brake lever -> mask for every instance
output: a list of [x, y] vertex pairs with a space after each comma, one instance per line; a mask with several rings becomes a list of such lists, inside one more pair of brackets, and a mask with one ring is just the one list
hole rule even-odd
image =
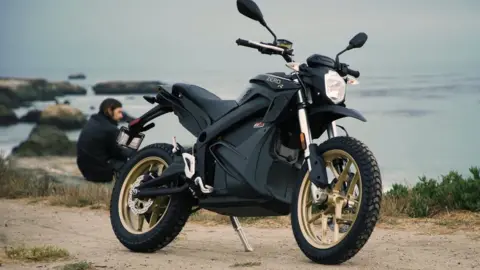
[[293, 49], [289, 49], [284, 51], [286, 52], [285, 53], [290, 56], [294, 56], [293, 51], [295, 50]]
[[[258, 51], [263, 54], [272, 55], [273, 53], [273, 51], [272, 50], [268, 48], [262, 48], [264, 47], [260, 48], [259, 47]], [[274, 45], [270, 43], [260, 42], [260, 44], [272, 46], [274, 46]]]
[[273, 53], [273, 51], [267, 48], [259, 48], [258, 51], [263, 54], [272, 55]]

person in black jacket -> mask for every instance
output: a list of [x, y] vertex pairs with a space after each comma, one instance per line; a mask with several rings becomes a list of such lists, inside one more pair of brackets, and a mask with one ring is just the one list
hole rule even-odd
[[117, 127], [118, 123], [123, 117], [122, 105], [118, 100], [111, 98], [107, 98], [101, 104], [98, 113], [91, 116], [87, 123], [81, 131], [77, 144], [77, 165], [86, 180], [94, 182], [111, 182], [113, 179], [115, 165], [124, 163], [132, 152], [117, 145], [116, 140], [119, 131]]

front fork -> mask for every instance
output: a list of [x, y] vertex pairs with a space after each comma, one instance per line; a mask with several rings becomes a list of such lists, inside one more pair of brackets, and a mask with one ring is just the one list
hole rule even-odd
[[[313, 142], [310, 128], [306, 110], [306, 103], [302, 91], [298, 91], [298, 100], [300, 106], [298, 110], [298, 115], [300, 126], [301, 133], [303, 134], [302, 138], [304, 139], [304, 154], [308, 167], [310, 175], [312, 171], [312, 166], [310, 156], [310, 146]], [[328, 195], [325, 188], [318, 187], [312, 182], [310, 187], [312, 195], [313, 203], [317, 203], [325, 201], [327, 199]], [[337, 136], [337, 126], [334, 120], [327, 128], [327, 133], [329, 139]]]

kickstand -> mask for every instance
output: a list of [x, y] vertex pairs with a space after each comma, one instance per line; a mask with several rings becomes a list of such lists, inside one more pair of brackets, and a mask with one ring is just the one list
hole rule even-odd
[[237, 217], [235, 216], [230, 216], [230, 219], [233, 227], [238, 234], [244, 246], [245, 250], [245, 252], [252, 252], [253, 250], [253, 249], [249, 243]]

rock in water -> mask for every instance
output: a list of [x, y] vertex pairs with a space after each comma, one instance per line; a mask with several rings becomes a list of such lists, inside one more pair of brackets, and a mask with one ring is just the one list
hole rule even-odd
[[0, 105], [2, 105], [8, 108], [19, 108], [22, 104], [22, 103], [16, 96], [9, 94], [8, 90], [0, 86]]
[[30, 110], [32, 111], [28, 111], [26, 115], [22, 116], [19, 121], [21, 122], [30, 123], [39, 123], [41, 113], [43, 112], [39, 110]]
[[9, 108], [17, 108], [21, 106], [23, 102], [27, 102], [34, 99], [33, 91], [29, 91], [30, 84], [26, 81], [15, 80], [7, 79], [0, 79], [0, 104], [5, 106]]
[[15, 112], [8, 108], [4, 105], [0, 105], [0, 126], [7, 126], [15, 124], [18, 122], [18, 119], [15, 113]]
[[24, 105], [26, 103], [33, 101], [52, 101], [57, 97], [67, 95], [84, 95], [87, 93], [86, 89], [77, 85], [74, 85], [68, 82], [49, 82], [43, 79], [10, 78], [0, 78], [0, 103], [10, 108], [17, 108]]
[[158, 93], [159, 87], [162, 83], [158, 81], [109, 81], [111, 82], [96, 83], [92, 88], [95, 94], [151, 94]]
[[72, 80], [77, 79], [86, 79], [86, 75], [82, 73], [74, 73], [76, 74], [72, 74], [68, 76], [68, 79]]
[[61, 82], [49, 82], [48, 85], [48, 89], [55, 92], [60, 93], [56, 96], [71, 95], [84, 95], [88, 92], [87, 91], [86, 89], [80, 86], [72, 84], [69, 82], [63, 81], [59, 81]]
[[31, 132], [27, 140], [23, 142], [18, 146], [12, 149], [12, 154], [16, 156], [76, 156], [76, 143], [69, 140], [65, 133], [57, 127], [48, 125], [37, 125]]
[[64, 130], [68, 130], [81, 129], [85, 125], [87, 121], [85, 115], [78, 109], [65, 104], [60, 104], [56, 105], [51, 105], [46, 108], [42, 112], [40, 116], [39, 123], [41, 124], [52, 125]]

